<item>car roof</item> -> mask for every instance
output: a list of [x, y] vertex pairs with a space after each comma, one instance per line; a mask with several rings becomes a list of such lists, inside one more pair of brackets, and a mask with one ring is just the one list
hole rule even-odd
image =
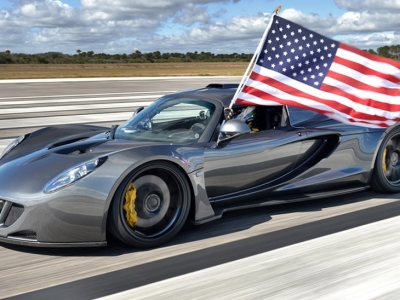
[[222, 103], [223, 107], [228, 107], [236, 91], [240, 84], [226, 83], [221, 83], [216, 84], [212, 83], [203, 88], [196, 89], [192, 90], [186, 90], [179, 93], [186, 94], [196, 95], [206, 99], [212, 99], [217, 100]]

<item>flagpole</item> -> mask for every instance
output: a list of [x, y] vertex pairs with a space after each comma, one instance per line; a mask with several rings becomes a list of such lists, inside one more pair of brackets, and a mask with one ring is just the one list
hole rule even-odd
[[243, 89], [245, 80], [248, 78], [249, 74], [248, 74], [254, 63], [257, 61], [261, 51], [261, 48], [272, 25], [273, 19], [274, 16], [281, 10], [281, 6], [278, 6], [274, 11], [271, 16], [271, 18], [268, 25], [265, 30], [256, 50], [242, 78], [238, 88], [235, 93], [231, 102], [228, 108], [232, 108], [233, 105], [236, 101], [239, 94]]

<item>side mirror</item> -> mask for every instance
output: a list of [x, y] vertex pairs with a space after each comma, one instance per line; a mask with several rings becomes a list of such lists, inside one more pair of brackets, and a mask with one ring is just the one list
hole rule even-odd
[[248, 125], [241, 121], [233, 119], [227, 121], [221, 126], [220, 133], [218, 137], [217, 145], [219, 145], [224, 142], [228, 141], [238, 136], [248, 133], [250, 133], [251, 130]]
[[133, 118], [135, 116], [144, 109], [143, 105], [142, 107], [137, 108], [134, 112], [132, 116]]

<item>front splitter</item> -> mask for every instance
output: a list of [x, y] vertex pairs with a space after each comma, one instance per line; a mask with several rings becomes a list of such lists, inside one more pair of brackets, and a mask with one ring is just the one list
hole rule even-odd
[[33, 241], [25, 239], [8, 238], [0, 237], [0, 243], [4, 243], [16, 245], [35, 247], [54, 248], [71, 248], [92, 247], [103, 247], [107, 246], [107, 241], [95, 242], [90, 242], [68, 243], [59, 243], [43, 242]]

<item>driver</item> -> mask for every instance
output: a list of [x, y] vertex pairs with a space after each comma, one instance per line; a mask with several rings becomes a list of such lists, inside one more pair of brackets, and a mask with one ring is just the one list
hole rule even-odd
[[231, 119], [231, 118], [239, 120], [247, 124], [250, 128], [252, 132], [257, 132], [260, 130], [254, 126], [254, 124], [256, 113], [256, 106], [247, 106], [247, 107], [238, 110], [238, 111], [234, 112], [230, 109], [225, 108], [224, 113], [226, 121], [227, 120]]
[[255, 120], [256, 112], [256, 106], [248, 106], [242, 110], [237, 116], [234, 116], [234, 118], [243, 122], [247, 124], [250, 128], [252, 132], [257, 132], [260, 130], [259, 129], [254, 127], [253, 125]]

